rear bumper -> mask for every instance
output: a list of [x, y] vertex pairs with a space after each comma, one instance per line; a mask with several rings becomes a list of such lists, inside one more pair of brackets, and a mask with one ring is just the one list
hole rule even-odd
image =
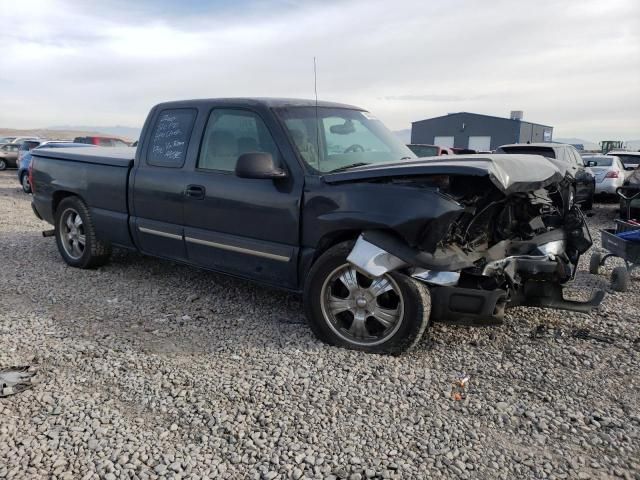
[[31, 206], [32, 210], [35, 216], [40, 220], [44, 220], [38, 211], [34, 203], [32, 201]]
[[614, 182], [613, 179], [606, 179], [599, 183], [596, 183], [595, 188], [595, 194], [602, 194], [615, 195], [618, 187], [622, 186], [623, 182], [621, 181]]

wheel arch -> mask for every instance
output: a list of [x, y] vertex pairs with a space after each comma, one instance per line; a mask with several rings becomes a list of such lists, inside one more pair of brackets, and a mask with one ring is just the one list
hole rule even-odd
[[65, 198], [74, 197], [74, 196], [80, 198], [82, 201], [82, 198], [74, 192], [62, 190], [60, 190], [53, 193], [52, 198], [52, 213], [55, 219], [56, 212], [59, 205]]

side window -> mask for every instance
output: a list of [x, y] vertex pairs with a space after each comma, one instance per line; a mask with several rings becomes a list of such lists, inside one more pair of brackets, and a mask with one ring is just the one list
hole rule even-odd
[[191, 133], [196, 115], [196, 109], [173, 109], [169, 110], [163, 110], [159, 115], [151, 135], [150, 147], [147, 156], [147, 163], [150, 165], [173, 168], [180, 168], [184, 163]]
[[230, 109], [214, 109], [209, 117], [203, 138], [197, 165], [196, 168], [231, 172], [235, 170], [238, 157], [244, 153], [255, 152], [261, 152], [270, 153], [273, 157], [275, 162], [279, 163], [280, 159], [279, 152], [271, 135], [261, 118], [256, 114], [249, 111]]

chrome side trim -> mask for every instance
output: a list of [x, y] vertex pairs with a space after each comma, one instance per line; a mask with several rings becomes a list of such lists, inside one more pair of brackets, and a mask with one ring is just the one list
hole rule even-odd
[[182, 236], [180, 235], [170, 233], [162, 231], [152, 229], [144, 227], [138, 227], [139, 231], [145, 233], [172, 239], [182, 240]]
[[283, 262], [287, 262], [290, 261], [290, 257], [261, 251], [254, 250], [246, 248], [199, 239], [191, 237], [185, 237], [185, 240], [188, 242], [221, 249], [260, 257]]
[[365, 240], [361, 235], [358, 239], [352, 250], [347, 258], [348, 262], [357, 267], [363, 272], [372, 277], [378, 277], [388, 272], [407, 265], [406, 262], [375, 245]]

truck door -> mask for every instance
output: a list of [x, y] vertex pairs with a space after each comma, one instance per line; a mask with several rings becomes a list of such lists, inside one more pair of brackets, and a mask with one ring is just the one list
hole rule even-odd
[[[286, 159], [278, 145], [286, 144], [283, 134], [273, 120], [269, 127], [258, 113], [247, 108], [213, 108], [208, 118], [197, 157], [185, 183], [185, 242], [189, 261], [203, 266], [289, 288], [297, 287], [297, 260], [299, 248], [299, 211], [302, 192], [303, 176], [292, 174], [300, 168], [294, 159]], [[268, 152], [289, 174], [286, 179], [254, 179], [240, 178], [235, 175], [235, 168], [239, 155], [250, 152]]]
[[130, 218], [130, 229], [141, 251], [150, 255], [185, 261], [187, 257], [184, 239], [183, 216], [184, 192], [184, 166], [197, 113], [197, 109], [185, 108], [173, 108], [155, 112], [150, 133], [141, 152], [130, 191], [132, 214]]

